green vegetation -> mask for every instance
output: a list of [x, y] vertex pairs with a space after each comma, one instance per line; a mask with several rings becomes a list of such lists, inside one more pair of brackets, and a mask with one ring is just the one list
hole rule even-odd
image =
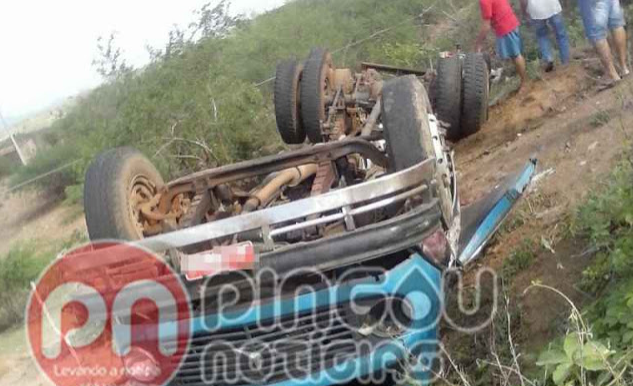
[[598, 128], [603, 126], [607, 124], [611, 121], [612, 117], [612, 113], [609, 111], [601, 110], [593, 115], [590, 119], [590, 125], [594, 128]]
[[631, 371], [633, 356], [633, 280], [631, 275], [633, 271], [633, 187], [630, 182], [633, 175], [631, 164], [627, 162], [616, 169], [603, 191], [590, 197], [580, 209], [574, 225], [576, 234], [587, 238], [591, 250], [596, 252], [595, 261], [584, 271], [581, 288], [597, 297], [595, 302], [587, 307], [582, 315], [578, 312], [570, 318], [573, 322], [569, 333], [563, 339], [553, 342], [552, 346], [540, 356], [539, 365], [553, 367], [552, 380], [556, 385], [629, 385], [633, 381]]
[[68, 239], [51, 246], [46, 246], [34, 241], [20, 243], [13, 246], [6, 256], [0, 256], [0, 291], [0, 333], [23, 320], [27, 297], [30, 291], [30, 283], [36, 280], [49, 263], [53, 260], [59, 251], [71, 248], [86, 241], [86, 236], [77, 232]]
[[[527, 237], [504, 261], [501, 272], [504, 297], [497, 302], [497, 311], [490, 326], [477, 333], [476, 337], [450, 336], [460, 344], [450, 341], [448, 353], [453, 359], [444, 384], [483, 385], [497, 384], [543, 386], [623, 386], [633, 384], [633, 184], [633, 165], [624, 160], [607, 179], [603, 187], [589, 196], [571, 217], [564, 237], [586, 245], [585, 256], [591, 255], [592, 259], [576, 286], [590, 299], [580, 308], [559, 289], [535, 282], [519, 295], [513, 294], [512, 281], [521, 272], [529, 269], [547, 247]], [[527, 304], [533, 307], [543, 300], [532, 302], [523, 300], [537, 292], [542, 299], [563, 299], [569, 306], [561, 309], [564, 316], [567, 308], [571, 310], [563, 320], [545, 320], [540, 322], [551, 323], [558, 336], [541, 348], [525, 349], [532, 337], [525, 334], [522, 307]], [[514, 225], [510, 221], [506, 229], [515, 230], [528, 220], [527, 216], [519, 215]]]
[[16, 166], [11, 160], [5, 157], [1, 157], [0, 160], [0, 178], [3, 178], [8, 176], [12, 173]]
[[36, 279], [51, 259], [50, 256], [45, 256], [38, 253], [35, 245], [29, 244], [14, 246], [5, 258], [0, 259], [0, 287], [4, 289], [0, 294], [0, 331], [3, 331], [22, 320], [24, 314], [25, 304], [30, 288], [30, 282]]
[[520, 247], [513, 251], [503, 262], [502, 275], [505, 280], [510, 280], [519, 273], [531, 267], [539, 250], [539, 245], [530, 239], [524, 239]]

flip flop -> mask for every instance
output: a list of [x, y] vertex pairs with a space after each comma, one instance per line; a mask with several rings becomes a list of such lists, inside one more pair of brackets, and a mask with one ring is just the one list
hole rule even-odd
[[598, 84], [598, 91], [604, 91], [612, 88], [616, 86], [622, 80], [610, 80], [606, 81], [600, 81]]

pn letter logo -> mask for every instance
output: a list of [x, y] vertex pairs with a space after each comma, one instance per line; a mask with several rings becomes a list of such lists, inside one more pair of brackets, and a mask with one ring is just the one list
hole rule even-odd
[[178, 275], [162, 260], [153, 254], [133, 245], [118, 243], [98, 243], [81, 247], [54, 261], [44, 272], [32, 290], [27, 308], [27, 333], [32, 355], [42, 371], [56, 386], [147, 385], [163, 386], [171, 380], [183, 361], [189, 345], [191, 313], [188, 294]]

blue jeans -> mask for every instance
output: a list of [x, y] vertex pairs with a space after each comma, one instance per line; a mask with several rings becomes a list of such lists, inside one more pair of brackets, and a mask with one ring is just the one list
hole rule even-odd
[[593, 43], [606, 39], [609, 31], [620, 27], [624, 27], [626, 23], [622, 7], [619, 0], [578, 0], [578, 4], [585, 28], [587, 38]]
[[561, 12], [547, 19], [539, 20], [533, 20], [533, 24], [535, 27], [539, 47], [543, 61], [548, 62], [554, 62], [549, 35], [549, 25], [553, 28], [559, 48], [561, 61], [565, 65], [569, 63], [570, 59], [570, 47], [569, 40], [562, 14]]

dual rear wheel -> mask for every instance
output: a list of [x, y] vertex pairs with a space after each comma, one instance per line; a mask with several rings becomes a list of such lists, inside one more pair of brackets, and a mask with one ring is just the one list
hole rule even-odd
[[435, 82], [435, 108], [438, 118], [447, 124], [447, 138], [452, 141], [456, 141], [474, 134], [480, 130], [488, 118], [489, 80], [489, 70], [487, 62], [482, 54], [466, 54], [463, 59], [458, 56], [443, 58], [438, 61], [437, 76]]
[[334, 67], [331, 55], [327, 50], [317, 48], [312, 51], [304, 64], [300, 64], [297, 60], [293, 59], [280, 63], [277, 67], [274, 92], [276, 117], [278, 130], [284, 142], [288, 144], [302, 144], [306, 138], [312, 143], [320, 143], [324, 141], [324, 136], [321, 125], [326, 118], [326, 105], [328, 98], [333, 98], [334, 88]]

